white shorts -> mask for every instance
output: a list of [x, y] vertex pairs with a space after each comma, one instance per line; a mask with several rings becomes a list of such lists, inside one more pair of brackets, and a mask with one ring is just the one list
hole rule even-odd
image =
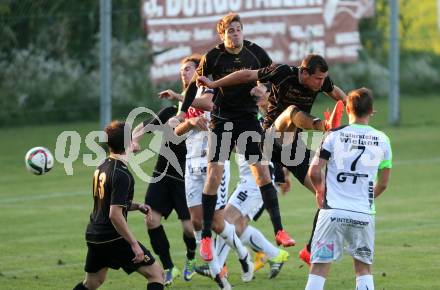
[[263, 208], [264, 205], [261, 193], [258, 187], [251, 186], [247, 186], [246, 182], [241, 182], [234, 191], [229, 199], [228, 203], [232, 205], [236, 208], [241, 212], [242, 216], [248, 216], [250, 220], [253, 220], [255, 216], [259, 214]]
[[342, 256], [345, 241], [347, 245], [345, 249], [353, 258], [367, 264], [372, 264], [373, 260], [374, 250], [375, 222], [375, 217], [372, 215], [342, 210], [332, 209], [322, 209], [319, 214], [317, 223], [313, 238], [311, 253], [311, 263], [330, 263], [339, 260]]
[[[203, 190], [207, 175], [207, 165], [206, 158], [202, 158], [206, 161], [201, 163], [199, 158], [195, 159], [187, 159], [186, 163], [185, 178], [185, 185], [186, 199], [188, 208], [194, 207], [202, 204], [202, 196]], [[217, 194], [217, 199], [216, 210], [224, 208], [227, 202], [228, 196], [228, 190], [230, 178], [230, 162], [226, 161], [224, 165], [224, 171], [222, 176], [221, 183], [218, 189]]]

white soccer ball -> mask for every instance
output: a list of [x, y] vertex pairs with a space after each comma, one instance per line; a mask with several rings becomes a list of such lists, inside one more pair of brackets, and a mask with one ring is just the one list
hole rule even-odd
[[47, 148], [41, 147], [34, 147], [27, 152], [25, 158], [25, 164], [27, 169], [32, 173], [38, 175], [42, 175], [46, 173], [52, 169], [54, 163], [54, 159], [52, 154]]

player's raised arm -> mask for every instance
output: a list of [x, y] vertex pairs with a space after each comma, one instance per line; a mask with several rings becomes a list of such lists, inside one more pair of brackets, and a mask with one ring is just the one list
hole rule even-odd
[[213, 110], [214, 105], [212, 100], [214, 95], [213, 92], [213, 90], [209, 89], [208, 89], [199, 97], [195, 98], [192, 103], [191, 107], [205, 111], [207, 111], [209, 112]]
[[344, 91], [337, 86], [334, 86], [333, 90], [331, 92], [325, 93], [329, 96], [336, 101], [341, 100], [346, 104], [347, 98], [347, 96]]
[[198, 85], [205, 86], [213, 89], [215, 88], [231, 86], [248, 83], [255, 82], [258, 80], [258, 70], [239, 70], [228, 75], [218, 80], [214, 81], [209, 80], [207, 77], [203, 76], [199, 77], [197, 80]]
[[158, 127], [162, 124], [165, 124], [169, 119], [175, 115], [177, 111], [177, 107], [171, 106], [162, 109], [155, 117], [146, 120], [137, 125], [134, 129], [132, 133], [132, 149], [134, 153], [140, 150], [139, 142], [142, 136], [146, 133], [150, 133], [155, 130], [153, 129]]

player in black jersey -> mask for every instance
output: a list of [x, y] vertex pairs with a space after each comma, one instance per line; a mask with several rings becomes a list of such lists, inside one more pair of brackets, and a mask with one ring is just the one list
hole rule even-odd
[[99, 288], [106, 278], [108, 268], [117, 269], [121, 268], [128, 274], [136, 271], [148, 279], [147, 290], [154, 290], [163, 289], [163, 270], [150, 253], [142, 244], [138, 242], [130, 230], [127, 223], [127, 215], [128, 211], [138, 210], [147, 215], [147, 218], [151, 218], [151, 211], [148, 205], [133, 202], [134, 188], [134, 179], [127, 167], [126, 155], [124, 145], [124, 132], [125, 122], [114, 121], [105, 128], [108, 139], [107, 144], [111, 153], [95, 170], [93, 178], [93, 191], [94, 207], [85, 234], [88, 250], [84, 269], [86, 273], [85, 280], [77, 284], [73, 290], [93, 290]]
[[[195, 258], [196, 242], [188, 208], [186, 202], [184, 178], [186, 155], [186, 147], [185, 142], [182, 138], [182, 142], [175, 144], [172, 142], [162, 143], [157, 161], [153, 174], [153, 178], [165, 175], [159, 181], [149, 184], [145, 198], [145, 203], [152, 207], [152, 220], [146, 222], [151, 244], [154, 251], [159, 257], [165, 270], [165, 285], [169, 285], [180, 275], [180, 271], [175, 267], [170, 254], [170, 245], [161, 221], [163, 216], [166, 220], [174, 208], [182, 224], [183, 232], [183, 240], [186, 246], [186, 260], [183, 272], [184, 279], [189, 282], [195, 273]], [[200, 61], [200, 56], [196, 55], [192, 55], [181, 60], [181, 67], [180, 71], [183, 88], [187, 87], [193, 76], [196, 68]], [[136, 150], [139, 149], [138, 141], [143, 134], [138, 134], [138, 132], [145, 131], [144, 128], [150, 125], [160, 125], [157, 119], [145, 121], [135, 128], [133, 132]], [[169, 119], [175, 117], [178, 110], [174, 105], [163, 109], [157, 114], [161, 124], [165, 124]], [[170, 162], [170, 156], [166, 156], [164, 148], [165, 146], [177, 156], [179, 171], [174, 168], [177, 165]], [[183, 97], [171, 90], [161, 92], [161, 96], [170, 99], [178, 99]]]
[[[261, 127], [256, 117], [258, 109], [254, 97], [250, 95], [250, 91], [255, 85], [255, 81], [252, 81], [228, 88], [218, 88], [213, 99], [214, 105], [212, 112], [210, 142], [208, 153], [209, 160], [208, 169], [208, 176], [204, 187], [202, 200], [203, 210], [203, 228], [200, 252], [203, 259], [207, 261], [212, 260], [211, 241], [211, 230], [218, 189], [224, 167], [223, 162], [228, 159], [233, 148], [237, 145], [251, 165], [252, 171], [261, 190], [265, 206], [269, 213], [275, 230], [277, 242], [286, 246], [294, 245], [294, 241], [290, 237], [283, 229], [278, 204], [277, 192], [271, 180], [268, 166], [260, 163], [262, 155], [256, 139], [249, 137], [241, 141], [239, 137], [244, 132], [255, 132], [259, 138], [262, 132]], [[231, 13], [223, 17], [217, 24], [217, 32], [223, 42], [205, 54], [197, 70], [197, 76], [211, 76], [215, 81], [235, 71], [246, 69], [256, 70], [266, 67], [272, 63], [271, 59], [262, 48], [251, 42], [243, 40], [242, 25], [239, 15]], [[182, 110], [185, 112], [194, 100], [196, 92], [196, 85], [194, 81], [187, 89]]]
[[273, 65], [257, 70], [244, 70], [232, 73], [221, 79], [212, 82], [205, 77], [199, 77], [198, 82], [202, 85], [212, 88], [233, 86], [239, 84], [257, 81], [270, 84], [267, 113], [264, 120], [263, 129], [275, 132], [295, 132], [291, 148], [290, 160], [296, 160], [297, 148], [304, 156], [301, 163], [293, 166], [285, 163], [281, 156], [283, 138], [278, 138], [274, 143], [271, 158], [272, 162], [279, 162], [289, 169], [300, 182], [310, 190], [314, 192], [310, 179], [307, 175], [310, 159], [313, 154], [298, 137], [302, 129], [325, 131], [331, 128], [339, 126], [343, 110], [343, 103], [338, 101], [332, 115], [325, 121], [321, 120], [310, 115], [313, 104], [318, 93], [323, 92], [335, 100], [345, 102], [347, 97], [343, 91], [333, 84], [328, 74], [328, 65], [321, 55], [311, 54], [304, 58], [299, 68], [286, 65]]

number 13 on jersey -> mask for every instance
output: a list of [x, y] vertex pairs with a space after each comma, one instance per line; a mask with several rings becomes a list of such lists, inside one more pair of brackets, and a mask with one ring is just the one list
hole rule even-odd
[[98, 199], [103, 199], [105, 194], [105, 188], [106, 174], [105, 172], [101, 172], [97, 169], [94, 173], [93, 184], [93, 196], [97, 196], [100, 198]]

